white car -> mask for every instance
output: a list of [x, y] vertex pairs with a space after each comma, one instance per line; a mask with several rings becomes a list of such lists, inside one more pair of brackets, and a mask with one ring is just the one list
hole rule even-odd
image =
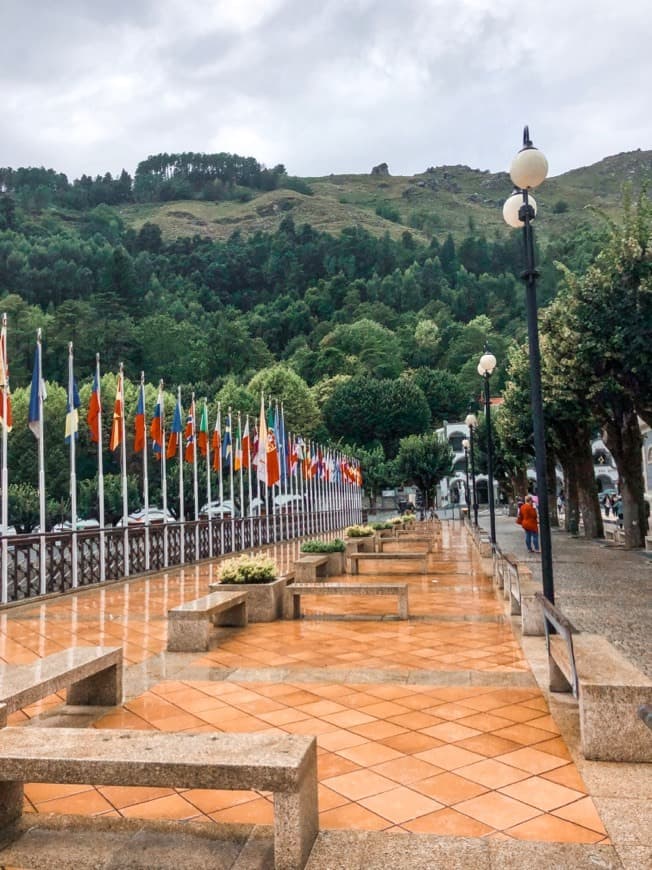
[[17, 533], [15, 527], [10, 525], [4, 527], [0, 525], [0, 537], [4, 536], [7, 537], [15, 536]]
[[[95, 519], [82, 519], [78, 518], [76, 524], [76, 531], [82, 531], [101, 528], [99, 522]], [[57, 524], [52, 527], [52, 532], [59, 532], [72, 531], [73, 529], [72, 521], [65, 521], [62, 523]]]
[[168, 509], [166, 513], [162, 508], [150, 506], [148, 512], [143, 508], [137, 510], [129, 514], [126, 523], [124, 517], [120, 518], [116, 524], [116, 527], [123, 527], [126, 525], [145, 525], [148, 518], [150, 524], [157, 524], [165, 522], [177, 522], [174, 516]]

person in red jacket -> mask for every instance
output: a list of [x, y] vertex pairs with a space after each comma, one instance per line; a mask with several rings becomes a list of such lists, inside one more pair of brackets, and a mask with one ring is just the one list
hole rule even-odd
[[525, 531], [525, 541], [528, 551], [539, 553], [538, 515], [531, 495], [527, 495], [524, 503], [520, 509], [517, 521]]

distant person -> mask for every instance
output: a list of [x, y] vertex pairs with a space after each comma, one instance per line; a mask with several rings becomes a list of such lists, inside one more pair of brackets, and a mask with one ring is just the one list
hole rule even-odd
[[525, 533], [525, 541], [528, 552], [532, 552], [539, 553], [538, 515], [531, 495], [527, 495], [524, 503], [521, 507], [516, 520], [517, 524], [521, 525]]
[[610, 511], [612, 507], [612, 502], [611, 498], [609, 494], [607, 494], [604, 499], [603, 504], [605, 513], [605, 517], [608, 518], [610, 514]]

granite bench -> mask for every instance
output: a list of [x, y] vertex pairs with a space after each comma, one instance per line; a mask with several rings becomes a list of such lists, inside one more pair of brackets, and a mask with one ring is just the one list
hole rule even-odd
[[73, 647], [51, 655], [29, 664], [3, 667], [0, 671], [0, 704], [5, 705], [8, 714], [41, 700], [63, 689], [67, 689], [67, 704], [82, 706], [115, 706], [123, 703], [123, 647], [95, 647]]
[[331, 583], [299, 584], [295, 583], [290, 586], [286, 587], [284, 595], [284, 615], [286, 619], [297, 619], [301, 617], [301, 595], [324, 595], [383, 596], [394, 595], [398, 597], [398, 614], [400, 619], [409, 619], [408, 593], [406, 584], [383, 584]]
[[226, 625], [245, 627], [248, 623], [246, 598], [248, 592], [215, 591], [198, 599], [186, 602], [168, 611], [168, 651], [184, 652], [207, 651], [213, 626]]
[[540, 594], [536, 597], [544, 612], [551, 692], [572, 692], [579, 704], [579, 718], [582, 753], [589, 760], [652, 763], [652, 742], [649, 731], [637, 714], [637, 710], [652, 699], [652, 682], [601, 635], [578, 633], [560, 611]]
[[328, 576], [328, 554], [302, 554], [298, 560], [294, 562], [294, 572], [295, 580], [299, 582], [308, 581], [317, 581], [318, 577], [325, 578]]
[[274, 793], [274, 867], [278, 870], [300, 870], [305, 866], [318, 831], [318, 799], [315, 737], [258, 733], [210, 733], [194, 734], [131, 730], [21, 727], [0, 727], [0, 828], [5, 828], [23, 814], [23, 783], [78, 783], [109, 786], [131, 786], [192, 789], [261, 790]]
[[[422, 552], [408, 552], [384, 553], [353, 553], [349, 555], [350, 573], [355, 574], [360, 574], [360, 565], [369, 562], [378, 562], [382, 564], [373, 570], [383, 573], [426, 573], [427, 554]], [[404, 562], [414, 563], [407, 566], [400, 564]]]
[[536, 595], [541, 592], [541, 584], [534, 580], [531, 570], [521, 563], [511, 577], [509, 589], [510, 601], [510, 615], [521, 615], [521, 630], [523, 635], [530, 636], [544, 636], [545, 630], [543, 612]]
[[645, 540], [645, 548], [646, 552], [652, 552], [652, 536], [648, 535], [646, 535]]
[[427, 553], [431, 552], [434, 546], [434, 540], [431, 536], [405, 535], [400, 537], [378, 538], [377, 541], [378, 553], [401, 553], [403, 546], [411, 547], [413, 552]]

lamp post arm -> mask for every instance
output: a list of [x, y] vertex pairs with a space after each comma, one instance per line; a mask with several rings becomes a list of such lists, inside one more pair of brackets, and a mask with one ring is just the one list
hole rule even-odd
[[495, 513], [494, 487], [493, 464], [493, 444], [491, 418], [490, 391], [489, 376], [485, 375], [484, 380], [484, 388], [486, 412], [487, 432], [487, 460], [488, 482], [488, 494], [490, 518], [490, 534], [492, 545], [495, 546], [496, 542]]

